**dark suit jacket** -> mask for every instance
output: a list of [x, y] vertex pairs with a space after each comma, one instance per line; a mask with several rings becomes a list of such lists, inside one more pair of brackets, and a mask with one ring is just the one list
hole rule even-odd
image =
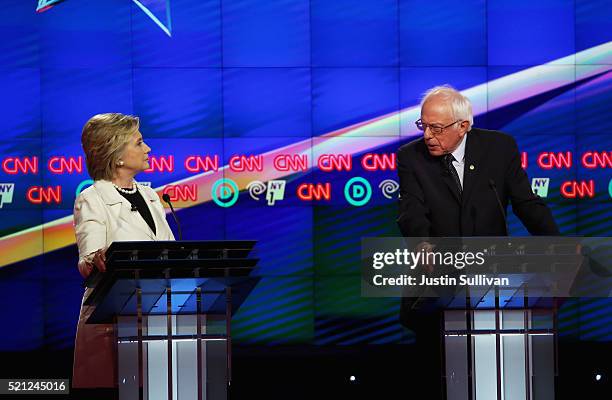
[[533, 194], [528, 178], [521, 166], [520, 156], [515, 140], [510, 136], [499, 132], [473, 128], [466, 136], [463, 196], [459, 195], [452, 177], [443, 164], [441, 157], [434, 157], [430, 155], [422, 138], [402, 146], [398, 151], [397, 156], [400, 192], [398, 224], [403, 236], [412, 237], [502, 236], [507, 235], [505, 221], [490, 183], [492, 179], [505, 211], [509, 201], [513, 211], [532, 235], [558, 235], [559, 231], [550, 211], [541, 198]]
[[[533, 194], [528, 178], [521, 166], [520, 156], [515, 140], [510, 136], [499, 132], [473, 128], [466, 136], [463, 188], [464, 195], [460, 196], [452, 177], [440, 158], [431, 156], [422, 138], [402, 146], [398, 151], [397, 156], [400, 193], [398, 225], [403, 236], [410, 237], [506, 236], [506, 222], [490, 183], [492, 179], [505, 212], [510, 201], [513, 210], [532, 235], [558, 235], [559, 231], [550, 211], [541, 198]], [[413, 309], [416, 298], [402, 297], [400, 319], [403, 325], [416, 330], [429, 328], [432, 332], [421, 334], [421, 338], [436, 334], [439, 329], [434, 325], [434, 329], [422, 320], [432, 319], [436, 313], [426, 316], [423, 312], [431, 312], [433, 307], [421, 304], [422, 311]]]

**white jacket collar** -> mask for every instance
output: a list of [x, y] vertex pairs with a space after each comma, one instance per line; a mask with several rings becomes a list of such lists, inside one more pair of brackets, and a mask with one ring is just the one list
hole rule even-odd
[[[104, 180], [99, 180], [94, 183], [95, 188], [102, 198], [103, 202], [108, 205], [111, 205], [119, 203], [129, 203], [129, 201], [118, 192], [115, 188], [112, 182]], [[139, 191], [146, 200], [153, 201], [158, 201], [159, 199], [156, 194], [153, 198], [150, 191], [146, 190], [142, 190], [142, 185]]]
[[127, 199], [120, 195], [112, 183], [112, 182], [104, 180], [95, 181], [94, 186], [105, 204], [110, 205], [120, 203], [127, 202]]

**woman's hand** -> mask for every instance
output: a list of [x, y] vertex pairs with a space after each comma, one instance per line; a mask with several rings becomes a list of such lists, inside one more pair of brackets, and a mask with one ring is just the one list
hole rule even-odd
[[106, 248], [102, 248], [91, 254], [84, 259], [79, 262], [78, 267], [80, 273], [83, 278], [87, 278], [91, 274], [95, 268], [102, 272], [106, 272], [106, 263], [105, 254]]
[[105, 248], [103, 249], [99, 249], [99, 250], [95, 252], [92, 262], [92, 267], [98, 268], [97, 269], [101, 272], [106, 272], [106, 267], [105, 263], [106, 263], [105, 253], [106, 249]]

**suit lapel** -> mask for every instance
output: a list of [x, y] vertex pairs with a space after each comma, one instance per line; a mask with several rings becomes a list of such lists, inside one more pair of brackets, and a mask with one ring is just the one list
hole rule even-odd
[[443, 158], [431, 156], [425, 146], [423, 146], [422, 154], [424, 159], [430, 164], [429, 170], [434, 171], [438, 171], [433, 174], [439, 174], [439, 178], [435, 176], [432, 178], [436, 180], [441, 179], [447, 187], [451, 194], [458, 204], [461, 204], [461, 196], [452, 177], [445, 167]]
[[452, 194], [456, 201], [460, 204], [461, 202], [461, 195], [453, 178], [449, 172], [446, 168], [443, 160], [439, 160], [440, 162], [441, 173], [442, 179]]
[[472, 130], [471, 132], [467, 133], [464, 164], [463, 191], [462, 205], [466, 205], [469, 200], [477, 181], [483, 177], [483, 158], [485, 154], [485, 151], [479, 138], [479, 132]]

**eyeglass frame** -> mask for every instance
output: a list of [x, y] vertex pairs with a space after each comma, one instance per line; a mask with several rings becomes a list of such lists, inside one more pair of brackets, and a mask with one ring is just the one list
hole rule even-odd
[[[429, 124], [423, 123], [422, 119], [418, 119], [418, 120], [414, 122], [417, 128], [421, 131], [425, 132], [428, 126], [430, 130], [434, 135], [439, 135], [443, 133], [444, 130], [459, 122], [463, 122], [464, 120], [459, 119], [450, 124], [443, 127], [441, 127]], [[439, 129], [439, 133], [435, 131]]]

